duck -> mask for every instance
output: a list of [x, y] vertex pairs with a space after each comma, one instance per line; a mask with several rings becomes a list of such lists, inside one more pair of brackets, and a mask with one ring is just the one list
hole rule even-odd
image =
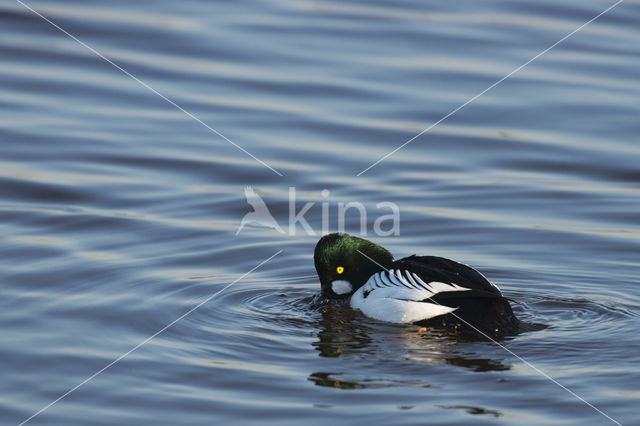
[[314, 250], [314, 262], [321, 286], [321, 295], [323, 299], [348, 301], [351, 308], [361, 311], [366, 317], [390, 323], [419, 325], [429, 327], [444, 327], [458, 332], [494, 338], [517, 333], [520, 327], [520, 322], [513, 312], [509, 300], [502, 293], [499, 288], [478, 271], [467, 265], [442, 257], [413, 255], [395, 260], [390, 252], [381, 246], [365, 239], [344, 233], [331, 233], [320, 238]]

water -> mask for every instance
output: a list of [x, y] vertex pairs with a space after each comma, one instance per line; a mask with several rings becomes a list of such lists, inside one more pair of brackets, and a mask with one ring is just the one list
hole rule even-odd
[[[203, 301], [203, 305], [29, 421], [34, 425], [206, 424], [223, 423], [478, 424], [609, 424], [610, 420], [509, 353], [515, 353], [623, 425], [637, 422], [640, 395], [638, 255], [640, 251], [640, 33], [640, 2], [628, 0], [365, 173], [358, 173], [609, 6], [612, 2], [410, 2], [269, 1], [265, 2], [34, 2], [29, 5], [281, 173], [282, 178], [15, 2], [4, 0], [0, 6], [0, 361], [0, 420], [17, 425]], [[317, 238], [298, 226], [294, 236], [252, 225], [235, 234], [241, 219], [249, 210], [243, 187], [251, 186], [261, 195], [280, 224], [288, 232], [289, 187], [295, 187], [296, 210], [314, 201], [305, 219], [319, 234], [325, 201], [331, 230], [337, 229], [337, 203], [356, 201], [366, 206], [368, 236], [399, 257], [416, 253], [446, 256], [475, 266], [502, 288], [520, 319], [547, 325], [545, 330], [512, 336], [501, 342], [459, 341], [433, 329], [419, 335], [417, 327], [377, 323], [345, 308], [316, 309], [310, 304], [319, 287], [311, 257]], [[388, 210], [375, 208], [379, 202], [394, 202], [401, 211], [400, 236], [374, 236], [373, 222]], [[359, 234], [358, 215], [349, 211], [345, 230]], [[243, 275], [281, 249], [281, 253], [251, 273]]]

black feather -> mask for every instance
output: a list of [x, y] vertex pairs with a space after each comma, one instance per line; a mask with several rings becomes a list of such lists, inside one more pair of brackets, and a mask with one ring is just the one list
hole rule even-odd
[[422, 301], [450, 307], [457, 308], [454, 312], [417, 323], [428, 326], [454, 326], [464, 332], [485, 334], [491, 337], [501, 337], [507, 334], [518, 333], [520, 322], [515, 316], [507, 299], [503, 296], [498, 288], [493, 285], [479, 272], [468, 266], [449, 259], [433, 256], [417, 256], [413, 255], [393, 262], [392, 268], [414, 273], [426, 283], [435, 281], [445, 283], [451, 283], [471, 290], [463, 291], [448, 291], [442, 292]]

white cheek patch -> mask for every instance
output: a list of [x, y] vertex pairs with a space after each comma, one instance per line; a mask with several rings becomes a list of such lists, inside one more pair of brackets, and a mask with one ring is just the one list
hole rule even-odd
[[350, 282], [345, 280], [334, 280], [331, 284], [331, 288], [334, 293], [340, 295], [350, 293], [352, 290], [352, 286]]

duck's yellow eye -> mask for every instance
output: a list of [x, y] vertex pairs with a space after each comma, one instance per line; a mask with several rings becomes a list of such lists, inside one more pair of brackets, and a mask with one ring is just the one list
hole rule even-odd
[[338, 274], [342, 274], [344, 272], [344, 268], [342, 266], [338, 266], [336, 269], [336, 271]]

